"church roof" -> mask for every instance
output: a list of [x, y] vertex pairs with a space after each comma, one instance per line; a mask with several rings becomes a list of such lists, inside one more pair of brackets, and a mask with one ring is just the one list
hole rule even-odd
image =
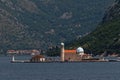
[[63, 52], [68, 53], [76, 53], [76, 50], [66, 50]]
[[41, 58], [46, 58], [42, 55], [36, 55], [31, 58], [33, 59], [38, 58], [36, 59]]

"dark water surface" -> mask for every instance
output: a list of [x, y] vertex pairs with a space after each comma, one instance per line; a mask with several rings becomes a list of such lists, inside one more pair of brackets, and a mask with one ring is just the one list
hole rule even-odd
[[97, 62], [81, 63], [10, 63], [10, 57], [0, 57], [0, 80], [120, 80], [120, 62]]

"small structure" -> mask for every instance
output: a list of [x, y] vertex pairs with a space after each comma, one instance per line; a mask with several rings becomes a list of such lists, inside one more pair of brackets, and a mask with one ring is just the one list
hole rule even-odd
[[33, 56], [30, 60], [30, 62], [45, 62], [45, 57], [42, 55], [37, 55]]
[[16, 61], [15, 60], [14, 54], [12, 57], [12, 62]]

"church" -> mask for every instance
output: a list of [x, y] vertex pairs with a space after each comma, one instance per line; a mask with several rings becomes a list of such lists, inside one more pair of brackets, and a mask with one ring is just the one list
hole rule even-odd
[[62, 62], [67, 61], [81, 61], [86, 60], [91, 58], [93, 57], [89, 54], [84, 53], [84, 49], [82, 47], [78, 47], [76, 50], [68, 50], [64, 49], [64, 43], [61, 43], [61, 61], [64, 61]]

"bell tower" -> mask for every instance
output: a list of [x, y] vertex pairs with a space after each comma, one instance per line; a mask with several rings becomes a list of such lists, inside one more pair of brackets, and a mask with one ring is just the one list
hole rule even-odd
[[61, 43], [61, 61], [64, 62], [64, 43]]

